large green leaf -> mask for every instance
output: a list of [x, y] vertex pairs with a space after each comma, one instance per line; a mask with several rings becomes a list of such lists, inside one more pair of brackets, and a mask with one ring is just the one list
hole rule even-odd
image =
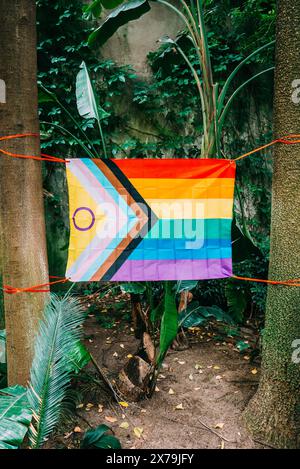
[[62, 403], [71, 380], [74, 368], [70, 366], [69, 358], [74, 352], [76, 345], [82, 337], [83, 331], [82, 325], [85, 317], [85, 313], [82, 306], [77, 299], [67, 296], [61, 299], [51, 294], [50, 300], [45, 309], [44, 317], [41, 323], [35, 346], [35, 353], [31, 370], [30, 381], [28, 392], [28, 400], [34, 416], [29, 432], [29, 436], [31, 447], [38, 448], [42, 445], [54, 428], [59, 418]]
[[124, 3], [124, 0], [101, 0], [101, 2], [104, 8], [107, 9], [113, 9], [120, 5], [120, 4]]
[[32, 412], [30, 408], [27, 396], [27, 389], [21, 386], [17, 385], [0, 390], [0, 449], [17, 449], [21, 444], [28, 430], [32, 417]]
[[158, 367], [162, 362], [164, 358], [169, 347], [175, 338], [177, 334], [178, 328], [178, 314], [176, 306], [175, 297], [175, 293], [172, 289], [172, 282], [165, 282], [164, 310], [161, 322], [159, 354], [157, 360]]
[[102, 4], [101, 0], [93, 0], [95, 1], [91, 1], [91, 3], [83, 5], [82, 10], [84, 19], [88, 20], [89, 21], [95, 18], [95, 19], [100, 17], [102, 10]]
[[99, 124], [101, 120], [109, 116], [109, 114], [101, 108], [98, 102], [98, 99], [93, 88], [91, 80], [85, 62], [82, 62], [80, 66], [80, 70], [77, 75], [76, 80], [76, 98], [77, 108], [80, 116], [86, 119], [96, 119]]
[[146, 288], [146, 285], [140, 282], [130, 282], [126, 283], [122, 283], [120, 286], [122, 292], [125, 293], [141, 294], [145, 292]]
[[86, 449], [121, 449], [121, 445], [118, 439], [114, 435], [110, 434], [111, 430], [107, 425], [103, 424], [91, 429], [86, 432], [81, 443], [81, 448]]
[[227, 323], [232, 324], [233, 322], [232, 318], [225, 312], [217, 306], [200, 306], [198, 302], [193, 302], [188, 305], [186, 310], [182, 311], [179, 315], [179, 325], [186, 328], [198, 326], [206, 322], [210, 318], [214, 318], [218, 321], [226, 322]]
[[196, 280], [183, 280], [177, 282], [176, 291], [177, 293], [181, 293], [183, 291], [189, 291], [196, 287], [198, 283], [198, 281]]
[[103, 45], [122, 25], [126, 24], [130, 21], [138, 19], [140, 17], [150, 10], [150, 6], [148, 0], [132, 0], [122, 4], [111, 13], [107, 17], [105, 21], [89, 36], [88, 41], [89, 45], [93, 45], [97, 44], [99, 46]]
[[80, 341], [79, 341], [75, 344], [74, 348], [66, 359], [69, 361], [70, 368], [72, 372], [77, 373], [90, 362], [91, 358], [90, 354], [85, 345]]

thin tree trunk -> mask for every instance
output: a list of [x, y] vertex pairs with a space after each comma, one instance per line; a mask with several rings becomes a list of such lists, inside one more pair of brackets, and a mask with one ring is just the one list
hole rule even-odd
[[[298, 447], [300, 442], [297, 428], [300, 392], [300, 365], [292, 362], [293, 342], [300, 337], [300, 287], [268, 286], [265, 329], [263, 335], [263, 353], [262, 376], [258, 391], [245, 410], [245, 420], [250, 430], [258, 439], [279, 447]], [[269, 278], [281, 280], [299, 278], [300, 274], [300, 145], [278, 145], [274, 151], [274, 165], [272, 201], [271, 248], [270, 258]], [[277, 22], [274, 127], [276, 137], [299, 132], [300, 124], [300, 105], [295, 104], [292, 99], [292, 82], [300, 77], [300, 0], [278, 0]]]
[[[0, 198], [2, 261], [3, 283], [17, 287], [25, 287], [49, 281], [46, 250], [41, 167], [40, 162], [13, 158], [0, 154]], [[1, 20], [0, 35], [0, 78], [6, 82], [6, 103], [0, 103], [0, 136], [30, 132], [39, 133], [37, 106], [36, 61], [36, 9], [34, 0], [0, 0], [0, 16]], [[34, 340], [45, 299], [45, 293], [20, 293], [12, 295], [5, 294], [4, 299], [7, 336], [8, 384], [27, 384], [33, 354]], [[40, 151], [38, 138], [26, 138], [1, 142], [1, 147], [12, 152], [38, 156]]]

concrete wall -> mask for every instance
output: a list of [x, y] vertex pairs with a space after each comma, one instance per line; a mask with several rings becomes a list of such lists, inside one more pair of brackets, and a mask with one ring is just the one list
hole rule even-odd
[[[184, 29], [184, 24], [177, 14], [165, 6], [151, 2], [151, 10], [143, 16], [137, 20], [130, 22], [119, 29], [115, 34], [101, 49], [101, 54], [106, 58], [111, 58], [120, 65], [126, 65], [131, 64], [137, 73], [142, 78], [147, 78], [149, 75], [149, 70], [147, 64], [147, 56], [150, 51], [155, 51], [159, 45], [157, 41], [163, 36], [167, 35], [174, 38], [179, 30]], [[173, 1], [174, 5], [176, 5], [177, 1]]]

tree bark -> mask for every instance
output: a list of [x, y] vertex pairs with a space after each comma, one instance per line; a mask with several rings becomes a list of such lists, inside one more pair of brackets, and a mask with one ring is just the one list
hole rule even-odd
[[[300, 366], [292, 361], [293, 341], [300, 338], [300, 287], [269, 286], [268, 291], [266, 311], [266, 321], [263, 337], [262, 377], [257, 393], [248, 405], [244, 415], [248, 428], [258, 439], [281, 448], [299, 447], [299, 417], [300, 379]], [[300, 270], [300, 148], [299, 144], [291, 145], [278, 144], [274, 150], [274, 165], [272, 197], [271, 248], [270, 257], [269, 278], [278, 280], [299, 278]], [[277, 14], [276, 57], [274, 111], [274, 132], [276, 137], [299, 132], [300, 116], [300, 106], [292, 101], [292, 82], [300, 77], [300, 0], [279, 0]]]
[[[17, 287], [26, 287], [37, 284], [48, 282], [48, 270], [46, 248], [41, 166], [40, 162], [13, 158], [0, 154], [0, 200], [2, 260], [3, 283]], [[0, 0], [0, 16], [1, 20], [0, 35], [0, 78], [6, 82], [6, 103], [0, 103], [0, 132], [1, 136], [30, 132], [39, 133], [37, 102], [37, 83], [36, 79], [37, 67], [36, 42], [36, 9], [34, 0]], [[42, 293], [20, 293], [12, 295], [5, 294], [4, 299], [7, 340], [8, 384], [27, 384], [33, 353], [35, 335], [43, 309], [46, 295]], [[1, 142], [1, 147], [11, 152], [32, 155], [40, 155], [39, 138], [23, 138]]]

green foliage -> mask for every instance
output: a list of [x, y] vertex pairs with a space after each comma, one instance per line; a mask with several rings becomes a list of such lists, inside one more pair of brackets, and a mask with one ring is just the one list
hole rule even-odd
[[175, 299], [174, 293], [172, 289], [172, 282], [165, 282], [164, 305], [164, 311], [162, 317], [160, 329], [160, 335], [159, 354], [157, 360], [157, 366], [159, 367], [161, 364], [170, 345], [175, 338], [177, 334], [178, 328], [178, 316]]
[[230, 316], [237, 322], [242, 323], [244, 319], [244, 315], [247, 305], [247, 298], [243, 289], [239, 286], [237, 282], [232, 281], [228, 281], [225, 287], [225, 293], [227, 301], [228, 308]]
[[85, 366], [90, 359], [90, 355], [80, 341], [82, 334], [82, 324], [85, 317], [81, 304], [76, 300], [67, 295], [61, 299], [52, 294], [43, 315], [35, 345], [35, 353], [31, 369], [29, 385], [27, 389], [21, 386], [10, 387], [0, 391], [0, 447], [14, 449], [20, 446], [29, 428], [29, 443], [31, 448], [39, 448], [53, 430], [58, 421], [62, 407], [62, 403], [68, 389], [72, 376]]
[[126, 24], [130, 21], [137, 19], [145, 13], [151, 9], [147, 0], [129, 0], [121, 5], [117, 8], [110, 14], [107, 17], [103, 23], [89, 35], [88, 42], [90, 46], [95, 45], [100, 46], [104, 44], [122, 25]]
[[192, 281], [188, 280], [183, 280], [185, 281], [178, 281], [177, 284], [176, 289], [176, 293], [180, 293], [183, 291], [189, 291], [196, 287], [198, 283], [197, 279]]
[[178, 318], [179, 322], [179, 327], [183, 327], [187, 328], [191, 327], [198, 326], [208, 321], [208, 319], [213, 318], [219, 321], [227, 323], [232, 325], [233, 321], [232, 318], [221, 309], [217, 306], [200, 306], [199, 302], [195, 301], [190, 303], [186, 309], [180, 313]]
[[121, 449], [121, 445], [119, 441], [116, 437], [112, 435], [111, 429], [107, 425], [103, 424], [91, 429], [86, 432], [81, 443], [81, 449]]
[[121, 290], [123, 293], [140, 294], [144, 293], [146, 290], [146, 286], [144, 283], [138, 282], [129, 282], [127, 283], [121, 283], [120, 286]]
[[17, 449], [21, 444], [28, 430], [32, 417], [32, 411], [28, 402], [27, 389], [18, 385], [0, 390], [0, 449]]
[[76, 78], [76, 102], [78, 111], [81, 117], [85, 119], [96, 119], [98, 125], [100, 136], [102, 142], [104, 157], [107, 158], [105, 139], [103, 134], [101, 125], [101, 121], [109, 116], [109, 114], [101, 108], [98, 98], [95, 93], [85, 62], [82, 62], [80, 66], [80, 70]]
[[61, 300], [53, 294], [45, 309], [45, 315], [40, 325], [39, 333], [35, 343], [35, 352], [30, 375], [30, 384], [28, 390], [28, 400], [34, 416], [29, 433], [30, 444], [34, 448], [39, 448], [53, 430], [59, 418], [62, 402], [70, 382], [73, 369], [67, 358], [77, 356], [75, 351], [83, 332], [81, 326], [85, 318], [85, 314], [80, 303], [72, 297], [65, 297]]
[[80, 341], [78, 341], [74, 346], [69, 354], [66, 358], [66, 360], [69, 364], [69, 368], [71, 372], [77, 374], [90, 362], [91, 358], [89, 351], [87, 349], [84, 344]]

